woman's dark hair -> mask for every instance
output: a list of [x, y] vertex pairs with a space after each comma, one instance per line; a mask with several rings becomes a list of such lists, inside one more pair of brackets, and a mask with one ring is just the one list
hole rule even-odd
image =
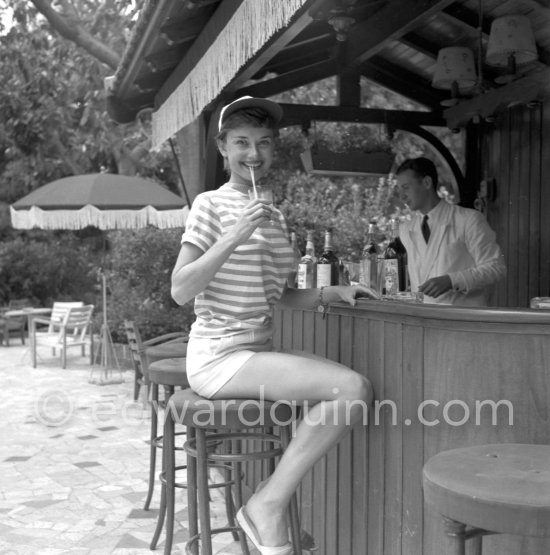
[[429, 177], [431, 178], [434, 191], [437, 191], [438, 181], [438, 174], [434, 163], [430, 159], [423, 157], [419, 157], [417, 158], [407, 159], [397, 168], [396, 175], [398, 175], [407, 170], [413, 171], [418, 178]]
[[274, 119], [265, 111], [260, 108], [252, 107], [250, 108], [246, 108], [236, 111], [228, 116], [223, 122], [220, 130], [215, 137], [216, 141], [224, 141], [229, 130], [235, 129], [247, 125], [254, 127], [272, 129], [274, 132], [274, 136], [277, 136], [278, 129]]

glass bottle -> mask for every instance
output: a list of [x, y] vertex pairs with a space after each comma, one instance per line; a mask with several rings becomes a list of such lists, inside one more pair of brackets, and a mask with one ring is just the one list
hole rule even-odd
[[296, 233], [293, 230], [290, 235], [290, 244], [293, 252], [294, 258], [293, 268], [289, 274], [287, 281], [288, 287], [292, 288], [296, 288], [297, 286], [298, 267], [302, 256], [299, 249], [298, 250]]
[[391, 239], [384, 253], [384, 286], [388, 295], [397, 293], [399, 291], [406, 291], [408, 288], [407, 252], [399, 236], [399, 222], [395, 219], [391, 219]]
[[298, 268], [298, 289], [304, 289], [316, 287], [316, 275], [317, 259], [315, 255], [315, 249], [313, 239], [313, 231], [308, 231], [307, 233], [305, 254], [301, 259]]
[[379, 257], [381, 253], [376, 240], [376, 225], [370, 222], [361, 258], [360, 267], [360, 282], [364, 285], [373, 289], [377, 292], [380, 292]]
[[325, 241], [323, 251], [317, 262], [317, 287], [335, 285], [339, 285], [339, 258], [333, 253], [332, 238], [332, 231], [328, 229], [325, 233]]

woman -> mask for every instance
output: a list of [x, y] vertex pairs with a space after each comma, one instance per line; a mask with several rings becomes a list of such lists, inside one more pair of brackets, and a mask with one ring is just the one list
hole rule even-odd
[[260, 181], [272, 164], [277, 126], [282, 117], [282, 108], [277, 104], [265, 99], [243, 97], [226, 106], [220, 115], [217, 145], [230, 176], [229, 181], [217, 190], [203, 193], [196, 198], [188, 218], [180, 252], [172, 276], [172, 296], [181, 305], [195, 298], [196, 320], [191, 329], [187, 360], [188, 379], [193, 389], [203, 396], [214, 399], [239, 398], [282, 400], [309, 405], [308, 418], [301, 421], [293, 438], [271, 477], [257, 490], [237, 516], [240, 525], [261, 554], [286, 555], [292, 551], [288, 538], [285, 513], [289, 500], [304, 476], [314, 463], [348, 432], [350, 425], [359, 419], [372, 399], [370, 383], [359, 374], [335, 362], [303, 353], [285, 353], [272, 351], [272, 307], [278, 302], [297, 308], [316, 308], [335, 301], [344, 301], [354, 306], [356, 296], [376, 296], [372, 290], [362, 286], [335, 286], [305, 290], [286, 289], [286, 279], [295, 262], [283, 216], [267, 202], [249, 198], [253, 178]]

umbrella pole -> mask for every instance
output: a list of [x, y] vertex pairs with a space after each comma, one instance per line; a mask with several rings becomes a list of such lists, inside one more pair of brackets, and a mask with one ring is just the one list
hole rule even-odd
[[[99, 380], [92, 377], [89, 381], [92, 383], [98, 383], [102, 385], [110, 383], [122, 383], [123, 379], [118, 360], [114, 347], [110, 330], [108, 326], [107, 315], [107, 294], [106, 275], [101, 269], [102, 287], [103, 322], [101, 329], [101, 339], [100, 343], [101, 355], [101, 372]], [[115, 368], [118, 370], [119, 376], [114, 379], [112, 375]]]

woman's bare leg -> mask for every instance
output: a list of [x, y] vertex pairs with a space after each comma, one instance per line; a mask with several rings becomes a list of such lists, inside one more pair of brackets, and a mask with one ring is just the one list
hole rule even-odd
[[257, 530], [263, 545], [274, 546], [285, 544], [288, 539], [284, 514], [291, 496], [305, 475], [320, 457], [330, 450], [366, 412], [372, 398], [370, 383], [358, 373], [330, 360], [293, 354], [268, 352], [255, 354], [224, 387], [216, 393], [215, 398], [241, 398], [274, 400], [284, 400], [305, 406], [304, 417], [300, 422], [294, 437], [269, 480], [261, 490], [254, 494], [247, 504], [248, 513]]

